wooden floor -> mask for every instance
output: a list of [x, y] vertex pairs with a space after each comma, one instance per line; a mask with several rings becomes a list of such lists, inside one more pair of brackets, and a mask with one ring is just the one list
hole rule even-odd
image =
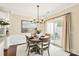
[[[4, 50], [4, 56], [16, 56], [16, 52], [17, 48], [18, 45], [14, 45], [10, 46], [7, 50]], [[71, 53], [70, 52], [70, 56], [78, 56], [78, 55]]]
[[4, 51], [4, 56], [16, 56], [16, 53], [17, 45], [12, 45], [14, 46], [10, 46], [9, 49], [5, 50]]

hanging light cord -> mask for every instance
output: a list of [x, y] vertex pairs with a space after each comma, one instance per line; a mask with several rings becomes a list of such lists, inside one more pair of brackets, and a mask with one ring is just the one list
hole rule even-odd
[[39, 5], [37, 5], [37, 19], [39, 23]]

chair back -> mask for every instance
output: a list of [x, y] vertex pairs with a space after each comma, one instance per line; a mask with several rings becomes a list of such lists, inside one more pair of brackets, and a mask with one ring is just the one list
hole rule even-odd
[[48, 42], [49, 38], [50, 37], [43, 37], [41, 38], [42, 42]]
[[26, 38], [26, 42], [29, 43], [29, 38], [26, 34], [25, 36]]
[[41, 40], [42, 40], [42, 49], [43, 47], [43, 46], [47, 46], [49, 49], [50, 43], [50, 34], [45, 34], [45, 38], [44, 36]]
[[49, 42], [50, 40], [50, 34], [46, 33], [44, 37], [42, 37], [42, 41], [45, 42]]

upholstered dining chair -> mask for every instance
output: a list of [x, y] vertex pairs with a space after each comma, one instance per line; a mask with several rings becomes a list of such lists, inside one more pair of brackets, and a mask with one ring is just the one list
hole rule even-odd
[[50, 42], [50, 34], [47, 34], [46, 32], [45, 36], [40, 38], [42, 42], [41, 43], [41, 49], [40, 47], [41, 54], [43, 57], [43, 53], [46, 49], [48, 53], [48, 56], [50, 56], [49, 50]]
[[26, 52], [28, 50], [27, 56], [28, 55], [29, 57], [30, 49], [31, 48], [35, 46], [35, 44], [31, 42], [29, 37], [26, 35], [25, 34], [26, 40], [26, 45], [27, 43]]

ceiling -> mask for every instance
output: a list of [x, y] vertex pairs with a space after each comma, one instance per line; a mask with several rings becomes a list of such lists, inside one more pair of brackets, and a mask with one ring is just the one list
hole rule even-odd
[[37, 16], [37, 7], [35, 6], [39, 5], [40, 6], [39, 9], [39, 14], [40, 16], [44, 16], [51, 13], [52, 11], [52, 13], [56, 12], [60, 10], [62, 10], [66, 8], [72, 7], [73, 6], [77, 4], [74, 3], [0, 3], [0, 7], [6, 10], [10, 11], [15, 14], [26, 16], [31, 16], [29, 17], [36, 18]]

